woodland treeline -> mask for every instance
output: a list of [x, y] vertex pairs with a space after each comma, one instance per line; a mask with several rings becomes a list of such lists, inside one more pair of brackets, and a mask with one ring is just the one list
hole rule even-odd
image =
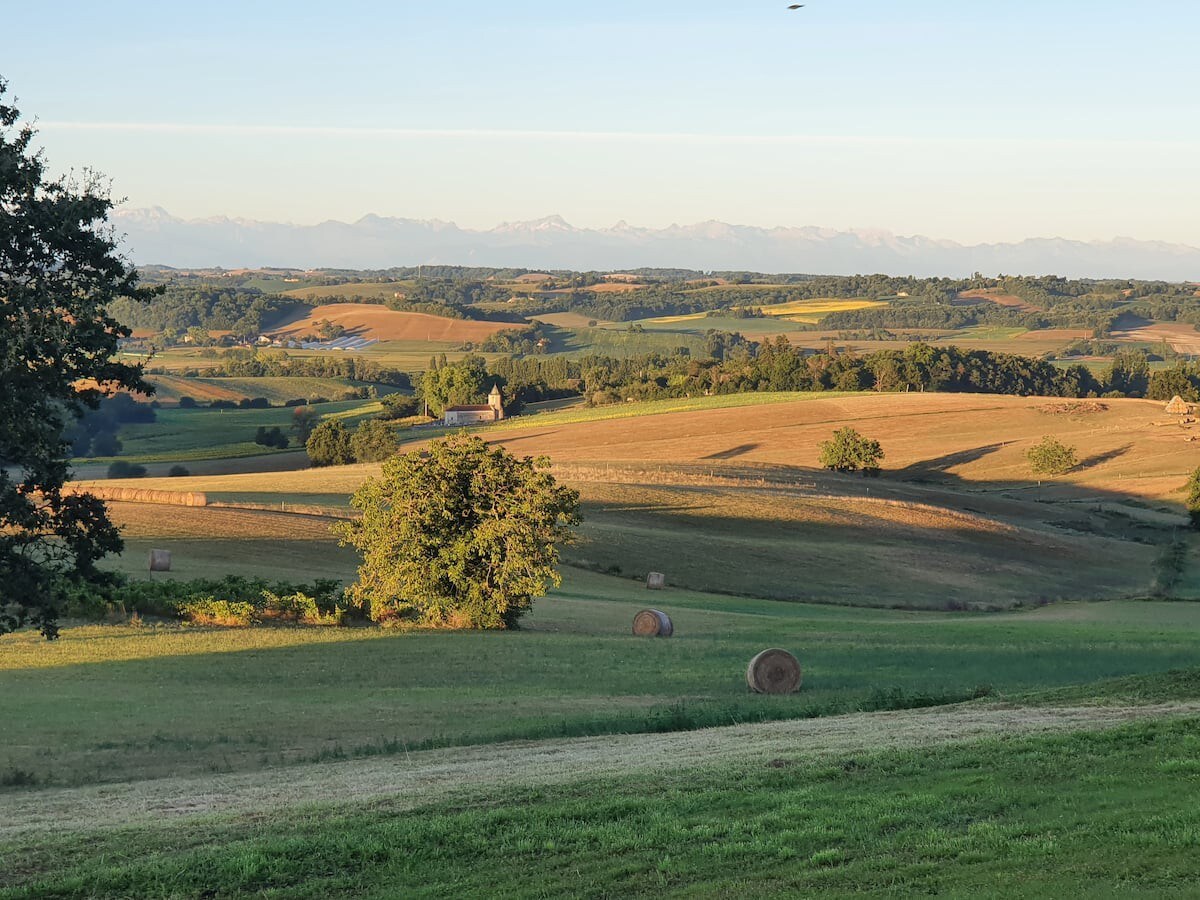
[[[600, 273], [552, 273], [552, 280], [520, 292], [496, 284], [497, 279], [518, 277], [521, 271], [422, 266], [373, 275], [376, 280], [408, 280], [388, 299], [356, 293], [353, 283], [367, 279], [369, 274], [345, 275], [339, 293], [306, 300], [266, 293], [254, 287], [206, 284], [191, 278], [163, 283], [162, 294], [146, 304], [120, 299], [109, 307], [115, 318], [131, 327], [183, 333], [192, 328], [227, 331], [240, 341], [255, 336], [300, 306], [342, 302], [386, 303], [390, 308], [454, 318], [508, 321], [557, 312], [576, 312], [598, 320], [625, 321], [659, 316], [742, 310], [788, 302], [825, 298], [884, 300], [888, 305], [831, 314], [821, 322], [820, 329], [853, 330], [904, 328], [951, 329], [983, 324], [1030, 328], [1073, 327], [1090, 329], [1096, 338], [1104, 338], [1122, 316], [1200, 324], [1200, 298], [1195, 285], [1133, 280], [1070, 280], [1054, 276], [951, 279], [868, 275], [844, 276], [764, 275], [753, 273], [702, 273], [673, 270], [637, 270], [648, 284], [630, 292], [600, 292], [588, 289], [603, 280]], [[1022, 299], [1029, 309], [1007, 307], [981, 300], [959, 300], [960, 293], [975, 289], [994, 289]]]
[[794, 347], [781, 338], [767, 343], [733, 345], [721, 356], [697, 358], [684, 353], [645, 355], [622, 359], [605, 356], [534, 356], [501, 358], [490, 363], [473, 353], [457, 363], [434, 360], [418, 388], [436, 412], [449, 404], [482, 402], [492, 384], [500, 384], [507, 402], [521, 404], [581, 394], [593, 405], [645, 400], [770, 391], [915, 391], [968, 392], [1024, 396], [1169, 398], [1177, 393], [1200, 401], [1200, 364], [1185, 364], [1151, 373], [1147, 356], [1136, 349], [1118, 352], [1107, 372], [1097, 375], [1082, 364], [1059, 368], [1047, 362], [1009, 354], [916, 343], [902, 350], [885, 350], [863, 355], [829, 349], [817, 354]]
[[282, 350], [257, 350], [233, 348], [217, 356], [214, 365], [202, 369], [169, 370], [159, 367], [146, 369], [148, 374], [172, 374], [184, 377], [289, 377], [342, 378], [403, 388], [412, 387], [409, 373], [359, 357], [329, 356], [295, 357]]

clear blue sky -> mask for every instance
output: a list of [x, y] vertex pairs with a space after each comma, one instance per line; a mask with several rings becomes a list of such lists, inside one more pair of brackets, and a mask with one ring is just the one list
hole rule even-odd
[[40, 140], [55, 171], [90, 165], [108, 175], [131, 207], [159, 205], [182, 217], [225, 215], [306, 223], [376, 214], [452, 220], [472, 228], [557, 213], [578, 225], [691, 223], [712, 218], [746, 224], [877, 228], [975, 242], [1053, 235], [1088, 239], [1124, 235], [1200, 244], [1200, 5], [1186, 0], [955, 2], [946, 0], [811, 0], [803, 11], [787, 12], [787, 0], [592, 2], [217, 2], [186, 4], [113, 1], [14, 4], [6, 13], [0, 72], [25, 113], [40, 119]]

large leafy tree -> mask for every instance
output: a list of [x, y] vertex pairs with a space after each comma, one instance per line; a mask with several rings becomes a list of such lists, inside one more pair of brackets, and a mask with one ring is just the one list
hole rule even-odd
[[1186, 505], [1193, 528], [1200, 529], [1200, 468], [1196, 468], [1191, 475], [1185, 487], [1187, 494]]
[[1042, 440], [1028, 449], [1026, 455], [1031, 471], [1037, 476], [1055, 476], [1067, 473], [1079, 463], [1075, 448], [1065, 444], [1050, 436], [1045, 436]]
[[102, 397], [122, 389], [150, 390], [142, 381], [140, 369], [112, 361], [120, 338], [129, 333], [105, 312], [107, 305], [118, 298], [144, 299], [151, 294], [137, 286], [135, 271], [120, 257], [107, 218], [113, 204], [104, 185], [90, 172], [79, 179], [50, 179], [42, 155], [32, 147], [34, 131], [5, 99], [7, 84], [0, 79], [0, 386], [0, 594], [0, 634], [31, 623], [53, 639], [61, 605], [72, 592], [105, 582], [96, 561], [123, 546], [102, 502], [91, 496], [63, 493], [69, 473], [64, 429], [89, 408], [95, 409]]
[[876, 475], [879, 471], [879, 463], [884, 458], [884, 453], [879, 442], [865, 437], [851, 427], [843, 427], [835, 432], [831, 439], [820, 444], [820, 463], [823, 467], [834, 471], [847, 473], [860, 471], [865, 475]]
[[383, 464], [381, 477], [370, 479], [355, 493], [351, 504], [363, 513], [360, 520], [337, 525], [344, 542], [355, 546], [364, 556], [351, 592], [355, 600], [368, 606], [375, 621], [401, 620], [434, 627], [510, 629], [551, 584], [559, 585], [558, 546], [569, 541], [579, 520], [577, 492], [556, 482], [543, 459], [519, 458], [476, 437], [463, 434], [433, 442], [428, 449], [393, 457]]

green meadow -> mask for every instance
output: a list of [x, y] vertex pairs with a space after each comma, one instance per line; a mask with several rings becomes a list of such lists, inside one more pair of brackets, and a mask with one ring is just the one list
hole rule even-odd
[[1066, 735], [1011, 737], [968, 744], [807, 756], [802, 746], [768, 761], [723, 761], [637, 777], [580, 778], [564, 785], [465, 790], [451, 800], [409, 809], [387, 798], [368, 803], [339, 802], [251, 816], [211, 816], [197, 820], [9, 841], [0, 882], [0, 897], [189, 896], [354, 897], [771, 897], [776, 896], [1191, 897], [1200, 874], [1200, 813], [1194, 801], [1200, 733], [1195, 720], [1176, 719]]
[[[583, 735], [664, 731], [945, 703], [983, 696], [996, 698], [1044, 687], [1089, 684], [1112, 676], [1160, 672], [1194, 663], [1200, 648], [1200, 606], [1155, 602], [1068, 604], [1008, 614], [919, 613], [792, 604], [674, 590], [650, 593], [638, 582], [571, 569], [563, 587], [539, 603], [520, 631], [507, 633], [399, 633], [370, 628], [263, 628], [226, 630], [155, 624], [71, 627], [50, 646], [28, 633], [4, 638], [0, 669], [0, 713], [7, 726], [0, 771], [45, 787], [146, 779], [171, 775], [237, 772], [305, 762], [403, 753], [424, 747]], [[765, 645], [789, 648], [806, 670], [801, 693], [780, 698], [750, 695], [744, 680], [745, 663]], [[665, 610], [675, 622], [676, 636], [668, 640], [639, 639], [630, 634], [633, 615], [648, 604]]]
[[[273, 452], [253, 442], [257, 427], [279, 427], [287, 433], [295, 409], [280, 407], [261, 409], [214, 409], [199, 407], [194, 409], [162, 408], [156, 411], [156, 422], [127, 424], [121, 428], [120, 436], [123, 446], [120, 458], [133, 463], [184, 462], [192, 460], [230, 458], [264, 455]], [[321, 404], [316, 407], [324, 417], [343, 420], [349, 427], [383, 410], [381, 404], [374, 400], [356, 400]], [[107, 463], [115, 458], [97, 458], [85, 461]]]

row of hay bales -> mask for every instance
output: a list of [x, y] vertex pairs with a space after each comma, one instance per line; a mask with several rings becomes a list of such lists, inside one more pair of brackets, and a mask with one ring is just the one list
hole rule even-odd
[[[755, 655], [749, 662], [746, 673], [747, 686], [754, 692], [765, 694], [790, 694], [798, 690], [802, 682], [802, 669], [796, 657], [786, 650], [771, 647]], [[642, 637], [671, 637], [674, 633], [673, 622], [667, 614], [658, 609], [643, 609], [634, 616], [633, 634]]]
[[134, 502], [193, 507], [204, 507], [208, 505], [207, 494], [199, 492], [170, 491], [123, 487], [91, 486], [69, 486], [66, 492], [74, 494], [90, 494], [101, 500], [119, 502]]

